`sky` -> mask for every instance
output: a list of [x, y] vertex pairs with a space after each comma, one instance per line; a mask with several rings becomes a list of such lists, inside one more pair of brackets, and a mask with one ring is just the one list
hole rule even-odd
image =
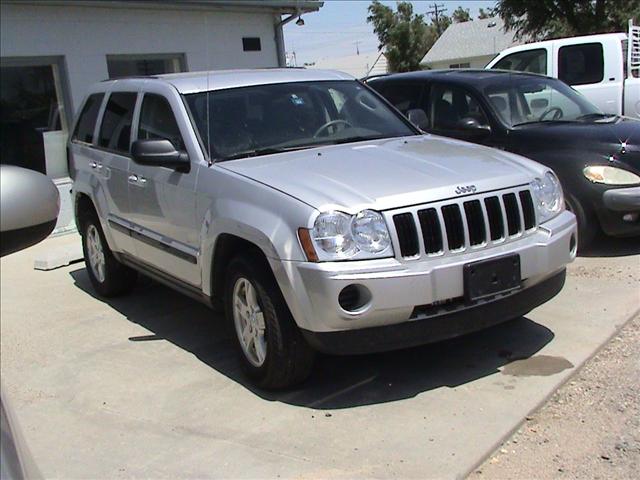
[[[358, 53], [369, 53], [377, 50], [378, 42], [371, 25], [366, 22], [367, 10], [371, 0], [325, 0], [324, 5], [319, 12], [303, 15], [305, 26], [298, 26], [295, 22], [291, 22], [284, 27], [286, 50], [290, 56], [295, 51], [297, 66], [302, 66], [308, 62], [316, 62], [322, 58], [354, 55]], [[476, 18], [479, 8], [490, 8], [495, 4], [494, 0], [455, 1], [439, 0], [438, 5], [443, 4], [449, 17], [458, 6], [469, 9], [472, 18]], [[415, 13], [424, 14], [431, 9], [435, 1], [412, 1]], [[381, 2], [395, 9], [396, 1]]]

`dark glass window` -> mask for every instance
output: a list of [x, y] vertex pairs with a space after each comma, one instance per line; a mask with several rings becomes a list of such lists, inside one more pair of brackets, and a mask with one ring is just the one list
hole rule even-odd
[[604, 63], [603, 48], [601, 43], [584, 44], [566, 46], [559, 48], [558, 65], [559, 70], [558, 77], [569, 85], [578, 85], [598, 83], [602, 81], [604, 77]]
[[430, 109], [429, 116], [433, 130], [447, 130], [452, 131], [465, 129], [464, 125], [471, 119], [475, 120], [481, 125], [488, 127], [489, 123], [480, 104], [467, 92], [463, 88], [441, 85], [437, 85], [432, 88], [430, 99]]
[[82, 110], [72, 139], [89, 144], [93, 143], [93, 135], [99, 111], [104, 97], [103, 93], [91, 95], [87, 100]]
[[258, 37], [245, 37], [242, 39], [243, 45], [243, 50], [246, 51], [261, 51], [261, 39]]
[[175, 148], [180, 151], [185, 149], [184, 144], [175, 116], [167, 99], [159, 95], [151, 94], [145, 94], [143, 100], [138, 131], [138, 139], [166, 139], [172, 142]]
[[394, 84], [385, 86], [382, 88], [382, 92], [386, 99], [391, 103], [406, 116], [407, 111], [411, 109], [419, 108], [422, 90], [422, 86], [419, 84]]
[[546, 49], [535, 49], [515, 53], [508, 55], [495, 64], [491, 69], [497, 69], [535, 73], [547, 75], [547, 53]]
[[132, 92], [115, 92], [110, 95], [101, 124], [99, 138], [99, 146], [118, 152], [128, 154], [130, 149], [130, 141], [132, 120], [137, 94]]

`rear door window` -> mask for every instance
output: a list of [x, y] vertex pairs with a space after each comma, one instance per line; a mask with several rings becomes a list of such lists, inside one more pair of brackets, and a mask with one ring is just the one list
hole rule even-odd
[[178, 151], [184, 151], [185, 147], [175, 116], [167, 99], [159, 95], [153, 94], [144, 94], [140, 116], [140, 122], [138, 130], [138, 139], [165, 139], [170, 141]]
[[491, 69], [497, 69], [535, 73], [547, 75], [547, 50], [543, 48], [518, 52], [508, 55], [496, 63]]
[[571, 86], [599, 83], [604, 79], [604, 61], [603, 48], [601, 43], [590, 43], [586, 44], [573, 45], [561, 47], [558, 54], [558, 78]]
[[104, 93], [99, 93], [89, 96], [83, 108], [78, 120], [72, 139], [83, 143], [92, 144], [93, 140], [95, 127], [99, 111], [104, 97]]
[[393, 104], [399, 111], [406, 115], [409, 110], [419, 108], [423, 88], [421, 84], [393, 84], [382, 87], [381, 92], [389, 102]]
[[137, 93], [131, 92], [115, 92], [110, 95], [106, 106], [101, 125], [99, 137], [99, 146], [112, 151], [128, 155], [130, 150], [130, 145], [131, 129], [134, 109], [136, 103]]

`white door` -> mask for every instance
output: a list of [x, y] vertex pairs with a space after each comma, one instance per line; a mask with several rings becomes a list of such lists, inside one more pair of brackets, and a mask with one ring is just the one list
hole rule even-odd
[[622, 114], [622, 96], [624, 87], [622, 49], [619, 38], [610, 38], [602, 41], [593, 41], [568, 45], [556, 44], [554, 48], [555, 70], [553, 75], [571, 86], [581, 93], [605, 113]]

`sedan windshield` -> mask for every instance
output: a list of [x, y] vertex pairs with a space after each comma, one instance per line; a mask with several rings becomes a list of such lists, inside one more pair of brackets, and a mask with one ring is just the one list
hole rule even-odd
[[509, 76], [508, 80], [485, 87], [484, 92], [497, 115], [510, 127], [542, 122], [568, 122], [592, 120], [608, 117], [577, 92], [562, 82], [544, 78], [524, 78], [520, 76]]
[[314, 147], [322, 145], [343, 143], [364, 140], [414, 135], [418, 134], [399, 115], [357, 81], [323, 81], [271, 84], [197, 93], [185, 96], [201, 138], [210, 157], [215, 160], [227, 160]]

